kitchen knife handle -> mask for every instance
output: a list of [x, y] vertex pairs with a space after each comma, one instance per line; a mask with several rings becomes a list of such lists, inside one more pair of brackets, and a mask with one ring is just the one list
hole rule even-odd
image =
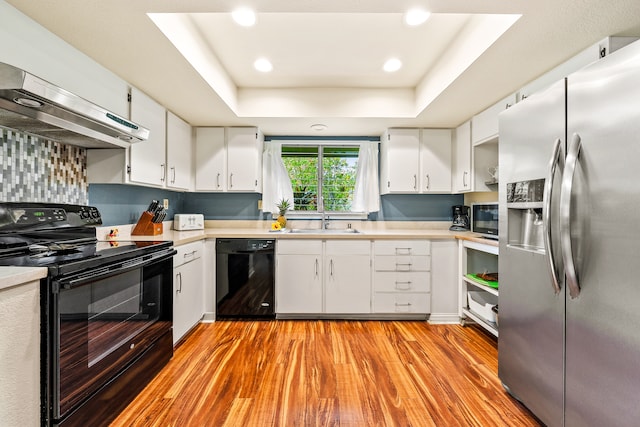
[[558, 277], [557, 262], [556, 264], [555, 253], [552, 243], [551, 210], [553, 191], [553, 181], [559, 166], [561, 174], [564, 166], [562, 152], [562, 141], [558, 138], [554, 143], [553, 152], [549, 164], [548, 174], [545, 182], [543, 199], [544, 203], [543, 208], [543, 226], [544, 244], [547, 251], [547, 258], [551, 272], [552, 284], [555, 294], [560, 293], [560, 281]]
[[581, 139], [577, 133], [573, 135], [568, 151], [562, 178], [562, 184], [560, 198], [560, 235], [565, 274], [570, 296], [576, 299], [580, 293], [580, 288], [576, 268], [574, 261], [570, 227], [572, 214], [571, 207], [571, 197], [573, 189], [575, 171], [578, 161], [581, 148]]

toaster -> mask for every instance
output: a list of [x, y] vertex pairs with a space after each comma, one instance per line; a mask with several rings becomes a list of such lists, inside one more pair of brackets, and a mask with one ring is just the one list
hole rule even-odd
[[173, 228], [178, 231], [193, 230], [199, 230], [204, 229], [204, 218], [203, 214], [175, 214], [174, 217]]

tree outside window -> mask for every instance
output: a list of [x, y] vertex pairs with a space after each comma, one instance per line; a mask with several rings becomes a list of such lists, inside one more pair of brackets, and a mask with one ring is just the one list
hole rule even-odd
[[317, 211], [323, 207], [319, 202], [320, 198], [324, 199], [324, 212], [349, 212], [351, 208], [356, 177], [359, 146], [311, 145], [282, 145], [282, 158], [291, 180], [294, 194], [294, 211]]

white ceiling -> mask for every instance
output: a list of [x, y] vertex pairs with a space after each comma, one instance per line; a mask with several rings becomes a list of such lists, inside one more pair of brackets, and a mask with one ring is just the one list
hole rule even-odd
[[[454, 127], [590, 45], [609, 35], [640, 36], [640, 1], [636, 0], [481, 0], [180, 0], [5, 0], [195, 126], [257, 125], [268, 135], [318, 135], [309, 126], [317, 122], [329, 125], [322, 135], [379, 135], [388, 126], [434, 127]], [[402, 13], [414, 6], [426, 7], [434, 15], [421, 27], [408, 27], [402, 23]], [[229, 14], [237, 6], [250, 6], [258, 13], [255, 27], [238, 27]], [[382, 71], [382, 63], [392, 55], [401, 59], [404, 67], [392, 75]], [[265, 75], [254, 70], [252, 63], [259, 56], [269, 57], [275, 68]]]

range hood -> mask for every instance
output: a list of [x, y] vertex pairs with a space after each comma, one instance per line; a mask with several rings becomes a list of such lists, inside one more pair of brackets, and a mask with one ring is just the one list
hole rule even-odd
[[67, 91], [11, 65], [0, 63], [0, 126], [20, 131], [58, 142], [89, 148], [126, 148], [132, 143], [146, 140], [149, 136], [149, 130]]

